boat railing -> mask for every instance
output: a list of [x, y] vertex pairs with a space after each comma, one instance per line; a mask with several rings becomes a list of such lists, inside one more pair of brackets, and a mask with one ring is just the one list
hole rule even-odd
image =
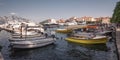
[[78, 33], [80, 34], [73, 34], [72, 36], [77, 38], [86, 39], [91, 39], [95, 37], [96, 37], [96, 35], [92, 33], [80, 33], [82, 34]]

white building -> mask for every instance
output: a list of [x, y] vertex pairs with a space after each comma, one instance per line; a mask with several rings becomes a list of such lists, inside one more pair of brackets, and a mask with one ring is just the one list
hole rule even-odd
[[43, 24], [57, 24], [57, 21], [54, 19], [48, 19], [46, 23]]

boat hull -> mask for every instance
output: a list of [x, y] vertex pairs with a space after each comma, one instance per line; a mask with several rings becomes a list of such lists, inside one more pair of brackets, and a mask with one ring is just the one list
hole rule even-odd
[[56, 30], [56, 32], [61, 33], [71, 33], [72, 31], [73, 30], [63, 29], [58, 30], [60, 29]]
[[23, 45], [17, 44], [13, 44], [13, 46], [11, 47], [16, 48], [24, 49], [31, 48], [35, 48], [45, 46], [53, 43], [53, 41], [49, 42], [47, 42], [43, 44], [44, 43], [40, 44], [27, 44], [29, 45], [25, 44], [21, 44]]
[[12, 48], [19, 48], [23, 49], [30, 48], [35, 48], [44, 46], [54, 43], [56, 41], [52, 38], [50, 39], [44, 40], [46, 39], [42, 40], [38, 40], [28, 41], [29, 40], [25, 41], [15, 41], [17, 42], [13, 41], [15, 42], [10, 42], [12, 46]]
[[25, 41], [29, 41], [36, 40], [45, 39], [45, 37], [39, 37], [41, 36], [37, 37], [25, 37], [19, 38], [21, 37], [17, 38], [10, 38], [9, 40], [10, 42], [14, 42]]
[[71, 38], [67, 38], [64, 40], [71, 42], [84, 44], [105, 44], [107, 42], [107, 38], [94, 39], [87, 39], [89, 40], [85, 39], [79, 39]]

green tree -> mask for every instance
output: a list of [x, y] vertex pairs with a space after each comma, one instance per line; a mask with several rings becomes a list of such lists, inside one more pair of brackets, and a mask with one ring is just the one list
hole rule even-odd
[[113, 23], [120, 23], [120, 0], [119, 3], [118, 1], [114, 10], [114, 12], [112, 16], [111, 21]]

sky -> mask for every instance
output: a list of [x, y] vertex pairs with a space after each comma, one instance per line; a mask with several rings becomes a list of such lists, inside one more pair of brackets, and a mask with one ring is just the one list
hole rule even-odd
[[40, 21], [41, 21], [52, 18], [55, 19], [67, 19], [74, 16], [77, 17], [88, 16], [95, 17], [108, 16], [112, 16], [114, 9], [116, 5], [116, 2], [120, 1], [118, 0], [0, 0], [0, 16], [7, 16], [14, 15], [22, 17], [29, 19], [30, 19], [37, 22]]

